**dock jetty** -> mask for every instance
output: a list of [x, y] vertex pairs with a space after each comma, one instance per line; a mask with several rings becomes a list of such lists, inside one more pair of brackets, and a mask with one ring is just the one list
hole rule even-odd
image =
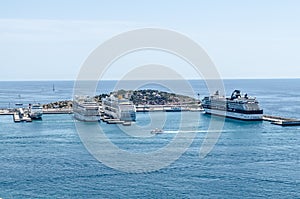
[[[121, 124], [125, 126], [130, 126], [136, 119], [136, 112], [171, 112], [192, 111], [201, 112], [204, 110], [200, 100], [192, 97], [155, 90], [146, 89], [148, 90], [131, 90], [127, 91], [123, 90], [115, 91], [108, 94], [101, 94], [93, 97], [89, 97], [89, 99], [82, 102], [78, 101], [77, 109], [73, 100], [68, 100], [49, 103], [42, 106], [42, 114], [78, 114], [88, 118], [81, 121], [90, 121], [91, 116], [96, 117], [91, 121], [99, 121], [106, 122], [108, 124]], [[0, 109], [0, 115], [12, 115], [14, 122], [31, 122], [33, 118], [30, 117], [29, 108], [24, 107], [20, 108], [6, 108]], [[263, 115], [262, 120], [270, 122], [275, 125], [286, 126], [300, 126], [300, 120], [298, 119], [269, 115]]]
[[[28, 112], [29, 111], [25, 108], [20, 108], [16, 109], [0, 109], [0, 115], [10, 115], [13, 117], [13, 121], [17, 123], [20, 122], [30, 122], [33, 120], [29, 117]], [[300, 120], [298, 119], [282, 117], [278, 116], [268, 115], [263, 115], [263, 120], [266, 121], [271, 122], [271, 124], [283, 126], [300, 126]], [[131, 125], [131, 121], [124, 121], [117, 118], [112, 118], [106, 115], [102, 107], [101, 102], [99, 105], [99, 110], [100, 120], [109, 124], [121, 124], [125, 126], [127, 126]], [[71, 108], [51, 108], [47, 109], [43, 109], [43, 114], [73, 114], [73, 109]], [[146, 108], [140, 106], [140, 109], [136, 111], [139, 112], [148, 112], [155, 111], [153, 112], [161, 111], [165, 111], [169, 109], [169, 107], [161, 106], [157, 106], [153, 105], [155, 106], [147, 106]], [[191, 109], [185, 108], [187, 109], [182, 109], [182, 111], [201, 111], [203, 110], [198, 108], [196, 109]]]
[[13, 114], [14, 123], [15, 122], [32, 122], [32, 120], [29, 115], [29, 111], [26, 109], [20, 108], [16, 110]]
[[43, 109], [43, 114], [71, 114], [73, 113], [73, 109], [71, 108], [51, 108], [49, 109]]
[[277, 116], [267, 115], [263, 115], [263, 119], [264, 121], [268, 121], [272, 123], [271, 124], [283, 126], [299, 126], [300, 124], [300, 120], [292, 118], [286, 118]]
[[[13, 119], [13, 121], [17, 123], [22, 122], [32, 122], [32, 119], [29, 114], [29, 109], [27, 108], [15, 108], [13, 109], [0, 109], [0, 115], [12, 115]], [[54, 108], [52, 109], [43, 109], [43, 114], [72, 114], [73, 112], [73, 110], [68, 108]]]
[[31, 122], [32, 120], [29, 115], [29, 113], [28, 109], [21, 108], [18, 108], [14, 109], [0, 109], [0, 115], [12, 115], [13, 117], [14, 122]]

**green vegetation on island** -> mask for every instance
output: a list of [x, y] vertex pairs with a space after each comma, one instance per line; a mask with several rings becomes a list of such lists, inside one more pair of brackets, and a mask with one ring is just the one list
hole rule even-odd
[[110, 93], [117, 97], [126, 98], [133, 102], [133, 104], [138, 105], [172, 105], [189, 104], [193, 104], [198, 103], [200, 102], [196, 99], [191, 97], [168, 92], [150, 89], [145, 89], [147, 90], [131, 90], [127, 91], [125, 90], [121, 90], [114, 92]]
[[[134, 103], [132, 104], [139, 105], [194, 105], [198, 105], [200, 104], [199, 100], [196, 99], [192, 97], [168, 92], [150, 89], [146, 89], [142, 90], [120, 90], [111, 92], [108, 94], [102, 94], [94, 96], [94, 100], [99, 103], [101, 103], [101, 100], [104, 98], [112, 95], [120, 99], [123, 98], [128, 99]], [[56, 108], [72, 108], [73, 104], [73, 100], [64, 100], [66, 101], [61, 101], [49, 103], [43, 105], [43, 108], [47, 109]]]

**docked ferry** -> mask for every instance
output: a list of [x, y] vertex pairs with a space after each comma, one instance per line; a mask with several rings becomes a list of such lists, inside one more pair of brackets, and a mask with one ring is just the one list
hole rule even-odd
[[75, 99], [73, 101], [73, 106], [74, 118], [81, 121], [91, 122], [95, 122], [100, 120], [99, 107], [99, 106], [92, 98], [88, 97], [75, 97]]
[[103, 99], [102, 100], [102, 105], [105, 116], [106, 115], [114, 119], [118, 119], [124, 121], [135, 121], [136, 119], [136, 108], [134, 104], [127, 99], [122, 98], [120, 99], [115, 97], [115, 96], [112, 95]]
[[40, 120], [38, 119], [42, 119], [43, 110], [41, 105], [39, 104], [29, 104], [29, 116], [30, 118], [36, 120], [34, 119]]
[[255, 97], [248, 97], [248, 94], [242, 95], [240, 90], [234, 90], [231, 96], [229, 97], [221, 96], [218, 91], [213, 95], [208, 97], [204, 97], [202, 101], [202, 106], [204, 109], [205, 113], [210, 114], [227, 117], [230, 118], [243, 120], [250, 121], [257, 121], [262, 120], [263, 112], [263, 111], [260, 107], [258, 102]]

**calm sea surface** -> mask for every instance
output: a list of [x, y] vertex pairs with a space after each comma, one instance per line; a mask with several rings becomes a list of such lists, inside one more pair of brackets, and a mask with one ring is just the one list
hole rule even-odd
[[[300, 127], [284, 127], [273, 125], [268, 122], [244, 122], [227, 119], [219, 139], [212, 151], [203, 159], [199, 159], [199, 149], [207, 133], [210, 117], [197, 112], [187, 113], [189, 121], [182, 125], [187, 128], [193, 128], [196, 133], [194, 140], [185, 153], [176, 161], [167, 167], [153, 172], [135, 173], [122, 172], [106, 166], [94, 158], [83, 145], [78, 135], [72, 115], [43, 115], [43, 120], [30, 123], [14, 123], [11, 116], [0, 116], [0, 198], [174, 198], [300, 198]], [[256, 96], [266, 114], [300, 118], [300, 79], [280, 79], [276, 80], [224, 80], [227, 96], [235, 89], [240, 89], [252, 96]], [[26, 104], [36, 102], [44, 103], [72, 99], [74, 82], [70, 81], [44, 82], [0, 82], [0, 108], [14, 107], [16, 102]], [[181, 113], [153, 113], [154, 118], [167, 117], [164, 128], [167, 133], [147, 138], [140, 138], [132, 137], [121, 132], [117, 126], [99, 123], [107, 136], [119, 149], [144, 153], [157, 150], [171, 142], [178, 129]], [[188, 93], [183, 88], [180, 93], [195, 96], [199, 93], [201, 98], [208, 94], [205, 83], [201, 81], [189, 81], [195, 93]], [[116, 82], [112, 81], [105, 81], [98, 84], [97, 93], [107, 93], [113, 90]], [[147, 113], [137, 113], [137, 125], [146, 126], [151, 122]], [[168, 90], [163, 82], [159, 84], [149, 83], [143, 87]], [[128, 82], [134, 89], [135, 82]], [[194, 119], [200, 114], [200, 121]]]

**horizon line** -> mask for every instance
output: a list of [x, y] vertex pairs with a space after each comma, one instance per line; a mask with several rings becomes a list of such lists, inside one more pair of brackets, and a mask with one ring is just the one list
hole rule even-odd
[[[0, 80], [0, 82], [32, 82], [53, 81], [94, 81], [167, 81], [186, 80], [216, 80], [214, 79], [199, 79], [191, 78], [187, 78], [185, 79], [131, 79], [126, 79], [122, 80], [116, 79], [111, 79], [93, 80], [84, 80], [66, 79], [36, 79], [30, 80], [26, 79], [22, 80], [13, 80], [15, 79], [9, 80]], [[252, 78], [248, 77], [250, 78], [221, 78], [221, 80], [264, 80], [289, 79], [300, 79], [300, 77], [271, 77], [273, 78], [267, 77]]]

